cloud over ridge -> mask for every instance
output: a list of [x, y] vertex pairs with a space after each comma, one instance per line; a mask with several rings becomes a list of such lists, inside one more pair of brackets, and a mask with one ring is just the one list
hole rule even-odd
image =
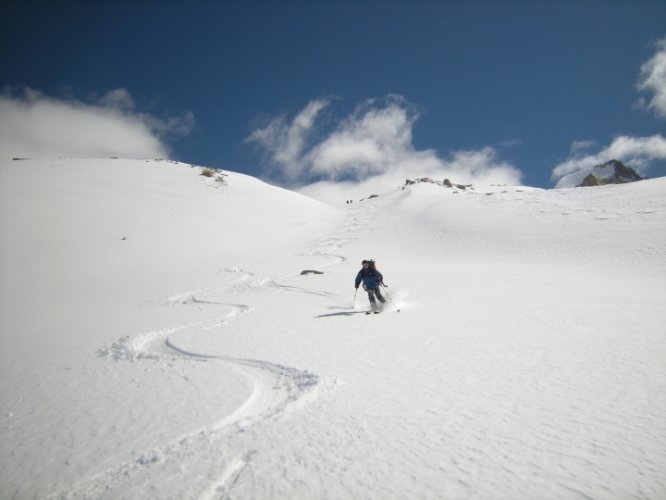
[[666, 138], [659, 134], [647, 137], [617, 136], [610, 145], [595, 153], [583, 155], [575, 153], [567, 159], [556, 166], [553, 171], [552, 178], [557, 188], [566, 187], [573, 187], [579, 184], [592, 171], [595, 166], [603, 164], [610, 160], [615, 159], [623, 162], [643, 173], [649, 166], [652, 161], [666, 160]]
[[494, 148], [488, 146], [474, 151], [454, 151], [442, 159], [434, 149], [418, 150], [413, 146], [413, 129], [422, 112], [400, 95], [391, 94], [382, 98], [368, 100], [359, 104], [349, 115], [335, 122], [333, 128], [322, 135], [317, 120], [321, 113], [331, 105], [332, 100], [328, 98], [316, 99], [308, 103], [290, 122], [284, 114], [273, 119], [266, 126], [251, 133], [246, 142], [260, 146], [286, 184], [298, 187], [308, 185], [335, 184], [349, 188], [353, 185], [379, 185], [385, 188], [391, 188], [404, 181], [406, 177], [427, 176], [439, 178], [450, 177], [459, 182], [475, 182], [520, 184], [521, 173], [515, 166], [500, 160]]
[[80, 100], [55, 98], [29, 88], [24, 88], [17, 92], [6, 88], [0, 96], [0, 158], [7, 159], [14, 157], [46, 158], [63, 156], [74, 157], [91, 157], [114, 156], [137, 158], [169, 157], [170, 151], [166, 139], [188, 135], [194, 126], [194, 115], [188, 111], [177, 117], [163, 119], [137, 111], [134, 101], [126, 89], [116, 89], [89, 103]]
[[[636, 137], [625, 135], [620, 135], [614, 138], [611, 144], [594, 153], [590, 151], [598, 145], [593, 141], [574, 141], [571, 146], [569, 157], [554, 167], [551, 178], [556, 188], [569, 187], [574, 187], [580, 184], [587, 175], [593, 171], [594, 167], [605, 163], [613, 159], [618, 160], [637, 170], [644, 175], [652, 163], [666, 160], [666, 138], [660, 134], [644, 137]], [[652, 93], [652, 98], [648, 101], [642, 96], [637, 103], [637, 107], [653, 111], [658, 118], [666, 118], [666, 37], [655, 43], [656, 52], [649, 60], [642, 64], [636, 87], [638, 91]]]

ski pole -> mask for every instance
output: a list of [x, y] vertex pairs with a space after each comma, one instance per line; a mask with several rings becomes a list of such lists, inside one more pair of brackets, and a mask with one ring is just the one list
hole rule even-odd
[[358, 288], [356, 288], [354, 296], [353, 304], [353, 308], [355, 308], [356, 299], [357, 291], [358, 293]]

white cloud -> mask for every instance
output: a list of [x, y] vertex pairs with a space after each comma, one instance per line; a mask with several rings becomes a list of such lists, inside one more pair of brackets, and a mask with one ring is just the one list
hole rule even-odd
[[332, 179], [349, 178], [363, 179], [375, 175], [383, 173], [417, 154], [412, 147], [412, 128], [419, 115], [399, 96], [390, 96], [385, 100], [370, 100], [357, 107], [353, 114], [342, 121], [334, 132], [310, 151], [306, 158], [312, 173]]
[[566, 187], [573, 187], [579, 184], [592, 170], [596, 166], [613, 159], [619, 160], [642, 173], [649, 168], [651, 162], [666, 159], [666, 140], [661, 134], [648, 137], [641, 137], [619, 136], [607, 147], [595, 154], [581, 155], [575, 154], [554, 168], [552, 178], [557, 188]]
[[99, 100], [98, 104], [110, 108], [114, 108], [124, 110], [133, 110], [135, 106], [134, 100], [126, 89], [120, 88], [109, 92], [101, 98]]
[[658, 116], [662, 118], [666, 118], [666, 37], [656, 43], [657, 50], [654, 56], [643, 64], [640, 71], [639, 81], [637, 85], [639, 91], [651, 93], [652, 97], [648, 100], [641, 98], [638, 103], [640, 107], [652, 110]]
[[164, 139], [189, 134], [194, 123], [194, 115], [186, 113], [179, 117], [163, 120], [150, 115], [137, 112], [132, 97], [126, 89], [113, 90], [93, 103], [85, 103], [78, 100], [52, 98], [32, 89], [25, 88], [18, 94], [6, 89], [0, 97], [0, 158], [7, 159], [14, 157], [46, 158], [51, 157], [97, 157], [114, 156], [138, 158], [168, 157], [170, 151]]
[[315, 121], [320, 112], [330, 104], [330, 99], [322, 98], [311, 101], [294, 119], [290, 125], [287, 121], [286, 116], [282, 115], [272, 120], [265, 128], [256, 130], [247, 138], [246, 142], [255, 143], [264, 148], [268, 153], [272, 162], [280, 167], [285, 178], [291, 182], [302, 176], [307, 167], [302, 158], [307, 144], [308, 137], [313, 129]]
[[440, 159], [435, 150], [416, 150], [412, 141], [413, 128], [420, 115], [417, 109], [400, 96], [390, 95], [385, 98], [368, 100], [360, 105], [347, 117], [341, 120], [319, 141], [309, 145], [306, 139], [314, 135], [319, 112], [331, 103], [327, 99], [314, 100], [290, 123], [284, 115], [273, 120], [264, 128], [253, 132], [247, 140], [263, 147], [271, 159], [280, 169], [284, 180], [293, 185], [302, 187], [309, 182], [315, 184], [303, 189], [315, 196], [334, 185], [348, 191], [353, 187], [363, 189], [392, 189], [409, 178], [428, 176], [439, 179], [450, 177], [454, 182], [519, 184], [521, 173], [509, 163], [500, 161], [495, 150], [489, 146], [477, 151], [455, 151], [446, 159]]
[[487, 146], [479, 150], [462, 150], [454, 152], [451, 159], [443, 162], [442, 171], [449, 173], [452, 178], [459, 182], [468, 183], [475, 183], [483, 185], [496, 184], [519, 184], [521, 175], [519, 171], [511, 164], [500, 160], [495, 149]]
[[570, 149], [570, 153], [573, 155], [581, 154], [583, 151], [590, 150], [598, 144], [594, 141], [590, 140], [582, 140], [580, 141], [574, 141], [571, 145]]
[[460, 150], [452, 152], [447, 159], [441, 159], [431, 152], [418, 152], [379, 174], [365, 177], [359, 180], [348, 181], [323, 180], [301, 187], [299, 191], [313, 198], [332, 203], [338, 203], [342, 200], [358, 200], [373, 194], [379, 194], [393, 190], [404, 184], [406, 179], [429, 177], [436, 180], [450, 179], [454, 183], [472, 184], [478, 187], [497, 184], [520, 185], [521, 173], [511, 163], [500, 161], [496, 150], [490, 146], [477, 150]]

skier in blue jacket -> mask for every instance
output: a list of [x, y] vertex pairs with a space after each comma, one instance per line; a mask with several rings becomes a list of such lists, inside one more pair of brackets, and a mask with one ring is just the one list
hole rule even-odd
[[363, 286], [366, 291], [373, 310], [378, 310], [376, 299], [383, 303], [387, 300], [381, 295], [380, 286], [383, 285], [383, 276], [376, 268], [374, 260], [362, 260], [362, 268], [358, 273], [355, 280], [355, 288], [358, 289], [362, 281], [363, 282]]

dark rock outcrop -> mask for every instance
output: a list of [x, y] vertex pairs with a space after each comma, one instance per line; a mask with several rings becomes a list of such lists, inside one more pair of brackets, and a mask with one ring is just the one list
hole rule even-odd
[[452, 183], [449, 179], [445, 179], [441, 181], [434, 180], [428, 177], [421, 177], [423, 178], [411, 179], [407, 179], [404, 185], [400, 188], [403, 190], [408, 186], [423, 183], [433, 184], [449, 188], [456, 188], [461, 190], [465, 190], [472, 187], [472, 185], [465, 185]]
[[598, 186], [603, 184], [603, 183], [595, 174], [591, 173], [582, 181], [583, 182], [576, 187], [583, 187]]
[[577, 187], [598, 186], [608, 184], [620, 184], [638, 181], [644, 179], [633, 168], [625, 166], [622, 162], [614, 159], [602, 164], [594, 167], [593, 170]]

